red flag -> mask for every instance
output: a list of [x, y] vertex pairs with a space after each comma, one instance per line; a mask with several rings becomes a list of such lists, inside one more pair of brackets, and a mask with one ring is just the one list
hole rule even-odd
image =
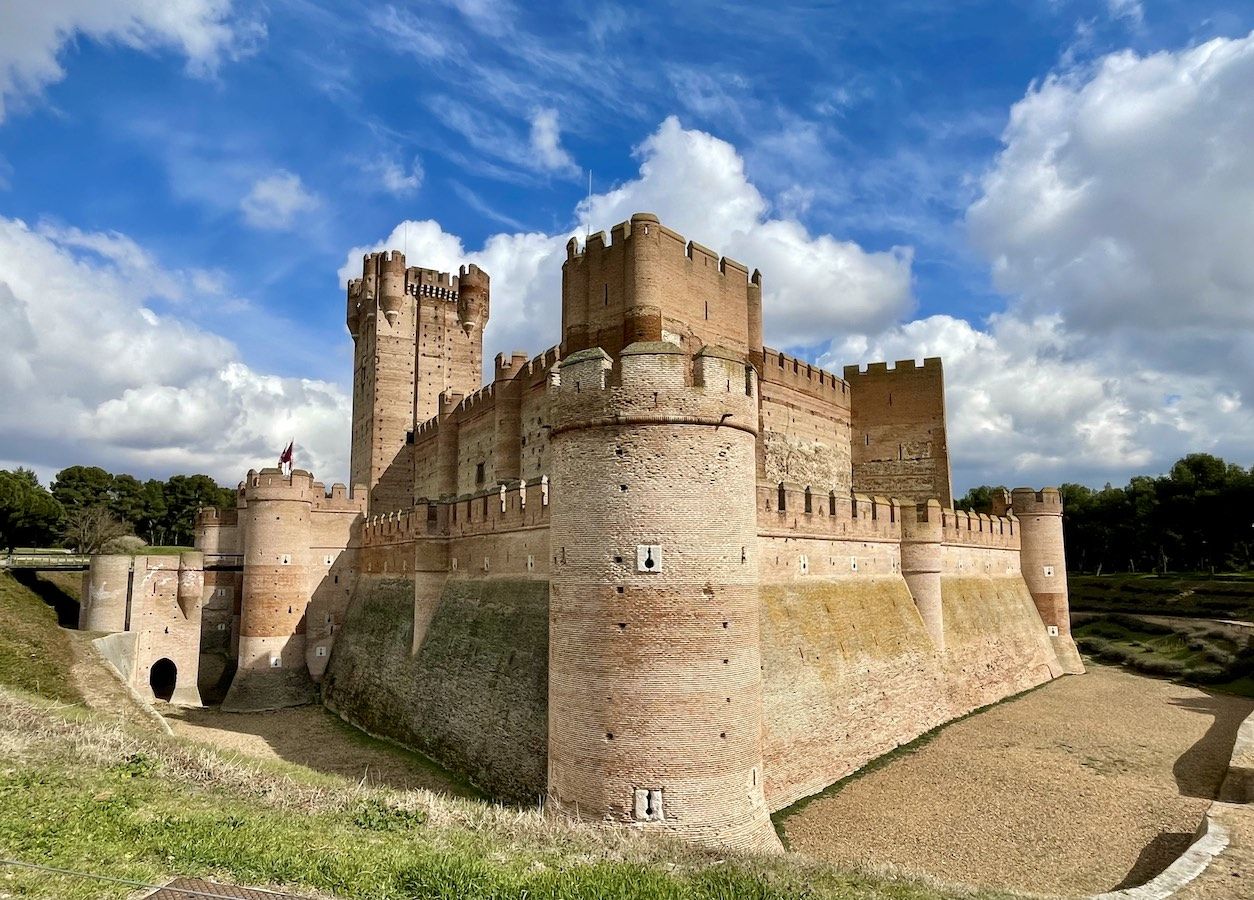
[[279, 459], [279, 467], [283, 474], [290, 474], [293, 456], [294, 440], [281, 453]]

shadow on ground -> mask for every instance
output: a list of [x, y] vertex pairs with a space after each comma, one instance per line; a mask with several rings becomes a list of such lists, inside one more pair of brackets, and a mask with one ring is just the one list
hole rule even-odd
[[1189, 848], [1196, 836], [1192, 833], [1174, 832], [1165, 832], [1158, 835], [1144, 847], [1131, 868], [1120, 883], [1110, 889], [1114, 891], [1142, 885], [1156, 877]]
[[374, 785], [381, 785], [403, 790], [424, 789], [451, 796], [482, 797], [479, 791], [420, 754], [372, 737], [352, 727], [318, 704], [289, 709], [251, 713], [225, 713], [216, 708], [174, 710], [167, 714], [181, 735], [254, 757], [278, 759], [316, 771]]
[[1207, 692], [1204, 697], [1169, 701], [1174, 706], [1213, 717], [1212, 722], [1205, 733], [1176, 760], [1172, 770], [1181, 795], [1209, 799], [1215, 798], [1224, 779], [1240, 725], [1251, 712], [1250, 700], [1231, 695]]
[[34, 570], [22, 569], [13, 569], [11, 573], [15, 580], [34, 593], [55, 610], [61, 628], [78, 629], [80, 602], [64, 589]]

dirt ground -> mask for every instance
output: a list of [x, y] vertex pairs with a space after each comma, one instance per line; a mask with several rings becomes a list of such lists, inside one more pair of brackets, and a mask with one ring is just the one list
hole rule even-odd
[[1136, 675], [1093, 664], [1086, 675], [1065, 678], [943, 728], [928, 742], [861, 776], [855, 776], [782, 818], [790, 849], [837, 863], [895, 866], [952, 881], [1038, 893], [1081, 894], [1140, 884], [1157, 874], [1190, 844], [1206, 807], [1221, 782], [1239, 726], [1254, 702]]
[[420, 755], [361, 733], [317, 704], [290, 709], [256, 713], [225, 713], [216, 708], [180, 709], [162, 706], [161, 710], [177, 735], [209, 743], [226, 750], [264, 759], [282, 760], [323, 772], [370, 784], [384, 785], [403, 790], [422, 788], [441, 793], [474, 797], [474, 791]]

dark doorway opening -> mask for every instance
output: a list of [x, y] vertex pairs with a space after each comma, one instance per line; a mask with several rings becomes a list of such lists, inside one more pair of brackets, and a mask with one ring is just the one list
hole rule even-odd
[[153, 664], [150, 670], [150, 685], [154, 695], [157, 699], [168, 701], [172, 698], [177, 680], [177, 667], [169, 658], [162, 658]]

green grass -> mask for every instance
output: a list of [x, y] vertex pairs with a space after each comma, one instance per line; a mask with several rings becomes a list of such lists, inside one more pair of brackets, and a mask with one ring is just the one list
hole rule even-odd
[[1077, 611], [1138, 613], [1201, 618], [1222, 618], [1254, 621], [1254, 573], [1235, 573], [1219, 575], [1200, 574], [1142, 575], [1123, 574], [1098, 576], [1088, 575], [1071, 575], [1068, 579], [1071, 609]]
[[[375, 900], [422, 898], [703, 898], [925, 900], [1003, 895], [936, 886], [930, 882], [839, 869], [793, 856], [756, 856], [713, 852], [627, 829], [604, 830], [553, 819], [536, 810], [496, 805], [471, 798], [369, 786], [288, 763], [252, 762], [198, 743], [128, 726], [99, 712], [63, 703], [76, 698], [69, 677], [69, 644], [50, 607], [5, 573], [0, 578], [0, 856], [151, 884], [183, 875]], [[0, 895], [53, 900], [99, 900], [132, 895], [127, 886], [0, 866]]]
[[[158, 736], [130, 734], [81, 714], [68, 718], [38, 702], [0, 691], [0, 846], [10, 858], [156, 884], [176, 874], [331, 893], [344, 898], [669, 898], [877, 898], [881, 900], [923, 900], [978, 895], [919, 882], [844, 871], [797, 858], [720, 855], [671, 842], [557, 822], [538, 813], [421, 792], [366, 788], [324, 776], [311, 778], [233, 760], [192, 744]], [[94, 881], [13, 869], [5, 873], [2, 890], [45, 900], [93, 900], [127, 895], [127, 889]]]
[[0, 572], [0, 684], [62, 702], [78, 702], [82, 699], [70, 675], [72, 652], [68, 637], [58, 626], [56, 611], [7, 572]]
[[1073, 635], [1081, 651], [1101, 661], [1118, 664], [1146, 674], [1173, 679], [1254, 698], [1254, 634], [1238, 626], [1187, 620], [1153, 621], [1134, 615], [1077, 613], [1073, 617]]

